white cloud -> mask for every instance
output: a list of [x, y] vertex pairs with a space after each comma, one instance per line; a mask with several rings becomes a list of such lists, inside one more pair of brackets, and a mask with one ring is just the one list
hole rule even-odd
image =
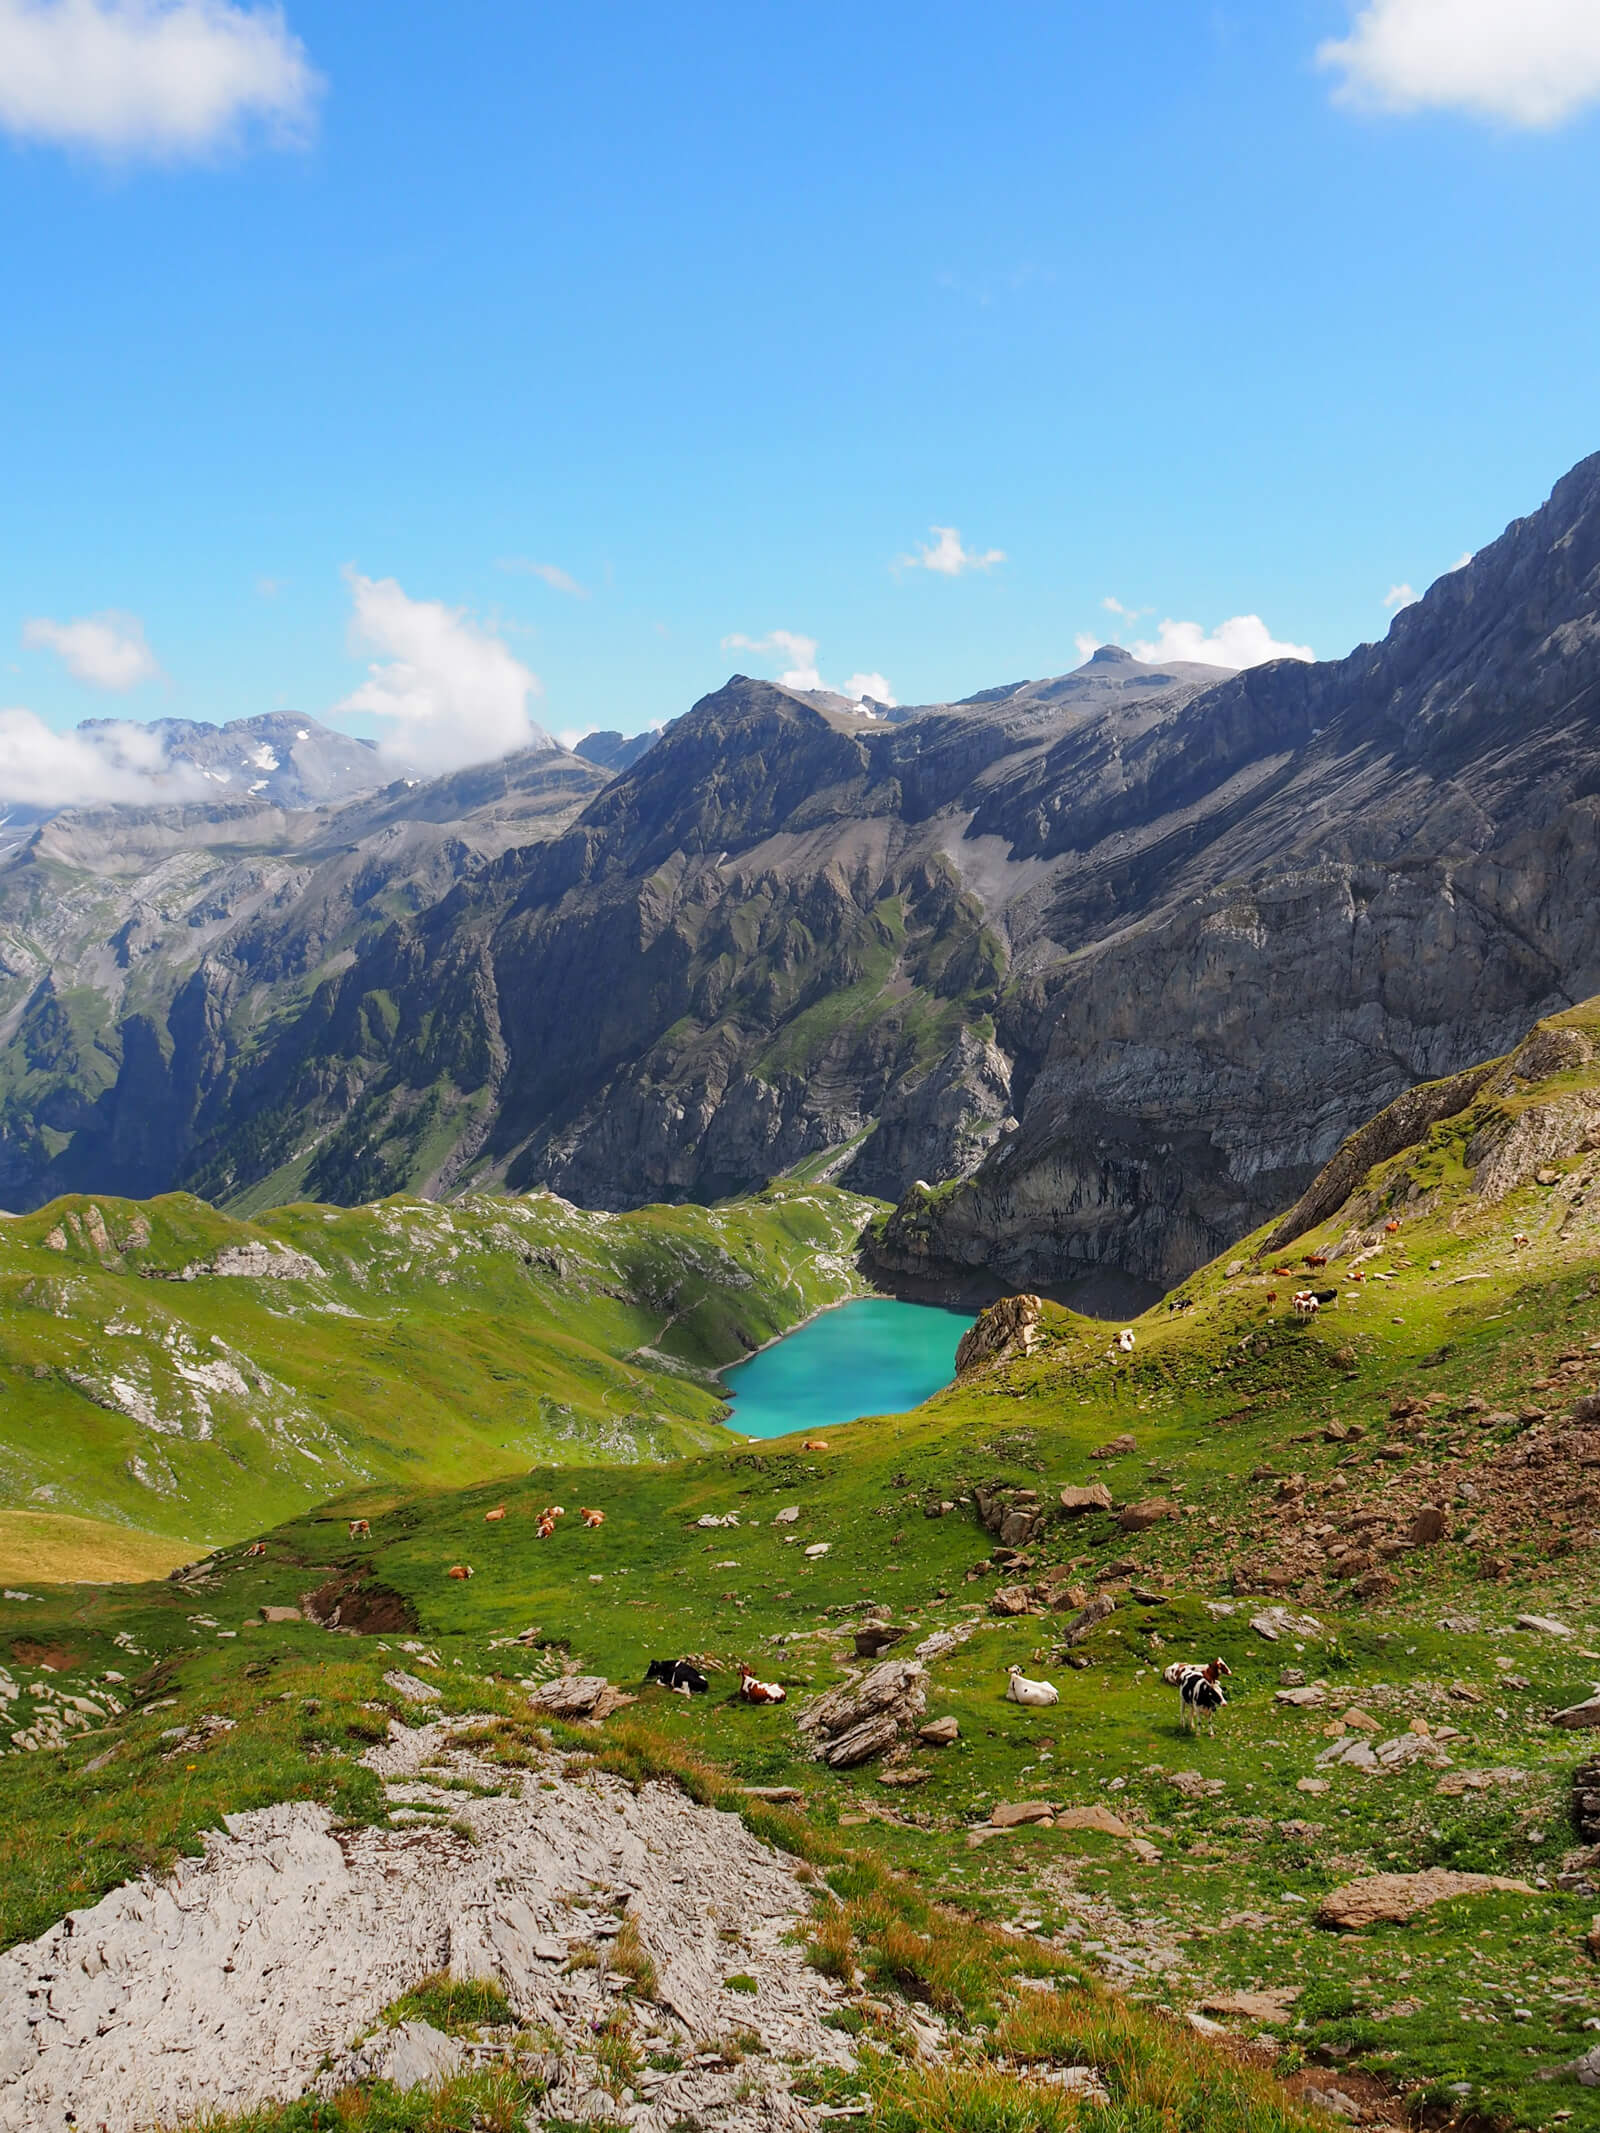
[[1325, 41], [1317, 51], [1318, 64], [1341, 73], [1334, 97], [1351, 106], [1399, 112], [1448, 108], [1531, 128], [1557, 126], [1600, 97], [1600, 9], [1593, 0], [1370, 0], [1355, 17], [1348, 38]]
[[1162, 620], [1155, 640], [1137, 642], [1130, 647], [1136, 658], [1151, 665], [1185, 661], [1239, 670], [1286, 657], [1311, 662], [1316, 656], [1310, 647], [1275, 640], [1260, 617], [1252, 614], [1232, 617], [1209, 632], [1197, 622]]
[[62, 733], [49, 728], [32, 710], [16, 707], [0, 709], [0, 803], [48, 809], [108, 802], [148, 803], [192, 796], [203, 788], [200, 774], [190, 766], [170, 764], [161, 734], [137, 723], [105, 722]]
[[1151, 607], [1138, 608], [1126, 606], [1116, 598], [1108, 595], [1102, 599], [1101, 604], [1106, 611], [1127, 620], [1136, 620], [1155, 611]]
[[877, 703], [893, 708], [897, 702], [887, 677], [877, 672], [858, 672], [850, 676], [840, 693], [857, 702], [869, 697]]
[[818, 641], [795, 632], [775, 630], [757, 640], [741, 633], [734, 633], [722, 638], [722, 649], [741, 649], [789, 662], [789, 668], [777, 677], [783, 687], [817, 691], [824, 687], [816, 663]]
[[1392, 585], [1383, 602], [1385, 610], [1397, 610], [1413, 604], [1418, 596], [1409, 583], [1402, 582]]
[[541, 580], [554, 590], [579, 598], [588, 598], [588, 590], [568, 573], [556, 565], [518, 557], [502, 558], [498, 565], [501, 570], [515, 574], [531, 576]]
[[353, 646], [370, 646], [388, 657], [370, 667], [368, 680], [334, 708], [340, 713], [367, 713], [388, 725], [379, 742], [381, 753], [400, 767], [432, 775], [500, 757], [517, 749], [548, 743], [548, 736], [528, 717], [528, 698], [541, 692], [539, 680], [495, 635], [458, 610], [438, 602], [411, 599], [393, 579], [374, 581], [350, 569], [346, 574], [355, 607], [350, 629]]
[[116, 157], [146, 156], [169, 160], [205, 154], [236, 141], [254, 123], [279, 144], [306, 138], [322, 83], [277, 6], [243, 7], [230, 0], [0, 0], [0, 127], [20, 138], [97, 151]]
[[[1197, 622], [1163, 619], [1154, 640], [1135, 640], [1127, 648], [1139, 661], [1154, 665], [1188, 662], [1239, 670], [1284, 657], [1312, 661], [1316, 656], [1310, 647], [1275, 640], [1259, 616], [1244, 615], [1231, 618], [1210, 631]], [[1107, 641], [1089, 633], [1079, 633], [1074, 640], [1080, 658], [1087, 660]]]
[[934, 525], [929, 530], [937, 537], [932, 544], [919, 544], [917, 553], [898, 557], [897, 564], [904, 568], [923, 568], [940, 575], [955, 577], [971, 571], [987, 571], [1006, 560], [1005, 552], [998, 549], [984, 551], [968, 550], [962, 544], [958, 529]]
[[1473, 561], [1475, 552], [1466, 550], [1461, 556], [1449, 569], [1445, 574], [1451, 574], [1464, 568]]
[[64, 623], [41, 617], [27, 621], [22, 632], [24, 645], [54, 651], [76, 679], [102, 689], [117, 691], [130, 689], [159, 675], [160, 669], [146, 641], [139, 617], [110, 610]]
[[775, 629], [759, 640], [737, 632], [722, 638], [722, 648], [746, 650], [788, 663], [777, 677], [781, 686], [795, 690], [828, 691], [857, 702], [869, 694], [877, 701], [892, 706], [896, 703], [887, 678], [878, 672], [857, 672], [839, 688], [822, 680], [817, 663], [818, 641], [795, 632]]

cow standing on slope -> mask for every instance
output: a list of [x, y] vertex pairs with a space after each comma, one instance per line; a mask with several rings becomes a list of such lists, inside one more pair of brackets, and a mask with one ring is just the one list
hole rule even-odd
[[1214, 1730], [1215, 1714], [1227, 1704], [1228, 1699], [1221, 1686], [1221, 1679], [1231, 1676], [1231, 1670], [1223, 1659], [1219, 1657], [1204, 1666], [1192, 1663], [1174, 1662], [1164, 1670], [1162, 1678], [1165, 1685], [1178, 1689], [1185, 1730], [1196, 1732], [1201, 1716], [1210, 1716]]

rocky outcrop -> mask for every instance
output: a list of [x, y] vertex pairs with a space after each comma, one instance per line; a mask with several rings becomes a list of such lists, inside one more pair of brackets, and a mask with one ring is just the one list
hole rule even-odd
[[1070, 1518], [1097, 1511], [1111, 1512], [1114, 1500], [1110, 1490], [1104, 1483], [1094, 1483], [1082, 1486], [1068, 1486], [1060, 1492], [1058, 1501], [1061, 1509]]
[[1371, 1169], [1423, 1141], [1435, 1125], [1464, 1111], [1496, 1070], [1492, 1061], [1408, 1091], [1351, 1135], [1261, 1247], [1257, 1257], [1263, 1260], [1282, 1251], [1341, 1208]]
[[254, 1241], [245, 1245], [228, 1247], [207, 1262], [196, 1262], [184, 1268], [179, 1278], [187, 1280], [205, 1276], [233, 1278], [309, 1281], [326, 1279], [325, 1269], [307, 1254], [285, 1247]]
[[1020, 1121], [962, 1187], [940, 1199], [930, 1227], [910, 1200], [888, 1227], [881, 1256], [887, 1266], [987, 1268], [1004, 1280], [1052, 1284], [1109, 1263], [1167, 1285], [1297, 1196], [1353, 1128], [1417, 1082], [1439, 1080], [1510, 1047], [1533, 1019], [1589, 995], [1600, 972], [1600, 457], [1560, 482], [1550, 501], [1397, 617], [1386, 641], [1328, 665], [1257, 668], [1189, 703], [1122, 752], [1119, 785], [1068, 816], [1076, 855], [1052, 879], [1051, 937], [1086, 941], [1069, 964], [1039, 968], [1008, 1000], [999, 1037], [1033, 1056]]
[[1042, 1316], [1042, 1302], [1036, 1295], [1022, 1294], [999, 1300], [982, 1311], [957, 1346], [955, 1365], [957, 1378], [996, 1363], [1031, 1354], [1039, 1341]]
[[1526, 1103], [1510, 1112], [1492, 1115], [1474, 1136], [1464, 1154], [1478, 1197], [1493, 1204], [1534, 1179], [1542, 1167], [1563, 1161], [1594, 1143], [1600, 1132], [1600, 1091], [1588, 1089], [1544, 1102]]
[[1045, 1524], [1046, 1510], [1036, 1491], [1001, 1482], [975, 1485], [973, 1498], [981, 1521], [989, 1533], [1006, 1547], [1014, 1549], [1026, 1546]]
[[[73, 2123], [119, 2132], [253, 2110], [310, 2090], [323, 2066], [348, 2074], [351, 2047], [388, 2005], [436, 1971], [497, 1981], [531, 2036], [550, 2116], [576, 2123], [611, 2114], [593, 2055], [595, 2033], [619, 2006], [608, 1986], [607, 1949], [626, 1916], [656, 1969], [655, 2001], [631, 2012], [644, 2048], [671, 2055], [684, 2070], [652, 2083], [641, 2133], [660, 2133], [689, 2116], [719, 2133], [802, 2132], [813, 2121], [789, 2091], [788, 2058], [820, 2066], [850, 2064], [849, 2042], [825, 2022], [842, 1992], [807, 1966], [793, 1926], [808, 1908], [791, 1861], [751, 1837], [736, 1816], [694, 1806], [674, 1787], [568, 1773], [553, 1756], [520, 1793], [505, 1789], [505, 1772], [449, 1745], [458, 1721], [396, 1732], [367, 1756], [406, 1827], [333, 1829], [323, 1808], [291, 1803], [234, 1816], [168, 1878], [131, 1883], [0, 1958], [0, 2133]], [[731, 1963], [718, 1926], [737, 1919], [740, 1969], [759, 1981], [762, 2049], [739, 2072], [694, 2061], [706, 2040], [749, 2028], [749, 2000], [725, 1983]], [[356, 2054], [365, 2069], [397, 2080], [442, 2071], [456, 2053], [422, 2024], [376, 2036]], [[471, 1828], [472, 1842], [431, 1820], [441, 1811]], [[440, 1769], [467, 1789], [439, 1786]]]
[[542, 1710], [561, 1718], [600, 1721], [616, 1709], [635, 1700], [632, 1696], [618, 1689], [603, 1676], [574, 1676], [554, 1679], [542, 1685], [534, 1693], [534, 1700]]
[[1477, 1894], [1535, 1894], [1530, 1884], [1508, 1877], [1435, 1868], [1419, 1872], [1372, 1875], [1337, 1887], [1323, 1898], [1315, 1914], [1318, 1924], [1352, 1932], [1380, 1923], [1404, 1924], [1439, 1903]]
[[797, 1727], [812, 1754], [835, 1769], [851, 1768], [892, 1747], [904, 1732], [916, 1730], [926, 1712], [927, 1670], [919, 1661], [888, 1661], [814, 1700], [799, 1716]]

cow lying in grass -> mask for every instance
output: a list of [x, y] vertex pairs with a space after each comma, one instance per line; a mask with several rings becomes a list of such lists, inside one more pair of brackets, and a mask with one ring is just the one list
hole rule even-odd
[[1055, 1704], [1060, 1695], [1053, 1683], [1025, 1678], [1019, 1665], [1014, 1665], [1008, 1669], [1008, 1684], [1005, 1694], [1006, 1699], [1026, 1706], [1043, 1707]]
[[783, 1703], [786, 1699], [786, 1691], [782, 1685], [759, 1680], [748, 1666], [741, 1662], [739, 1667], [740, 1677], [739, 1697], [744, 1701], [760, 1705]]
[[649, 1663], [645, 1678], [646, 1684], [654, 1682], [687, 1696], [706, 1693], [709, 1685], [707, 1677], [686, 1658], [670, 1661], [654, 1660]]

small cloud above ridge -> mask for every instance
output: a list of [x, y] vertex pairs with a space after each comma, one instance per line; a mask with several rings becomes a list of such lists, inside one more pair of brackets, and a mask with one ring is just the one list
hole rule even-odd
[[[1197, 622], [1163, 619], [1153, 640], [1136, 640], [1126, 647], [1139, 662], [1151, 665], [1193, 663], [1237, 671], [1286, 657], [1311, 663], [1316, 655], [1310, 647], [1276, 640], [1258, 615], [1233, 616], [1210, 630]], [[1079, 656], [1087, 660], [1108, 641], [1086, 632], [1074, 637]]]
[[952, 526], [932, 525], [929, 530], [936, 537], [933, 542], [919, 544], [915, 553], [903, 555], [896, 559], [896, 567], [903, 569], [921, 568], [940, 576], [956, 577], [973, 572], [987, 572], [1007, 560], [1005, 551], [995, 548], [984, 551], [970, 550], [963, 545], [958, 529]]
[[461, 610], [408, 595], [394, 579], [373, 580], [352, 569], [346, 570], [353, 603], [350, 633], [353, 648], [369, 647], [387, 656], [369, 667], [368, 679], [334, 708], [336, 714], [367, 714], [381, 722], [379, 751], [398, 767], [436, 776], [548, 742], [549, 736], [528, 716], [528, 699], [543, 694], [539, 678], [513, 655], [499, 636]]
[[744, 650], [789, 663], [776, 677], [780, 686], [801, 691], [822, 691], [843, 696], [856, 703], [870, 696], [874, 701], [893, 708], [897, 702], [886, 676], [877, 672], [855, 672], [842, 687], [823, 681], [817, 664], [818, 640], [796, 632], [777, 629], [758, 639], [741, 633], [731, 633], [720, 640], [723, 650]]

